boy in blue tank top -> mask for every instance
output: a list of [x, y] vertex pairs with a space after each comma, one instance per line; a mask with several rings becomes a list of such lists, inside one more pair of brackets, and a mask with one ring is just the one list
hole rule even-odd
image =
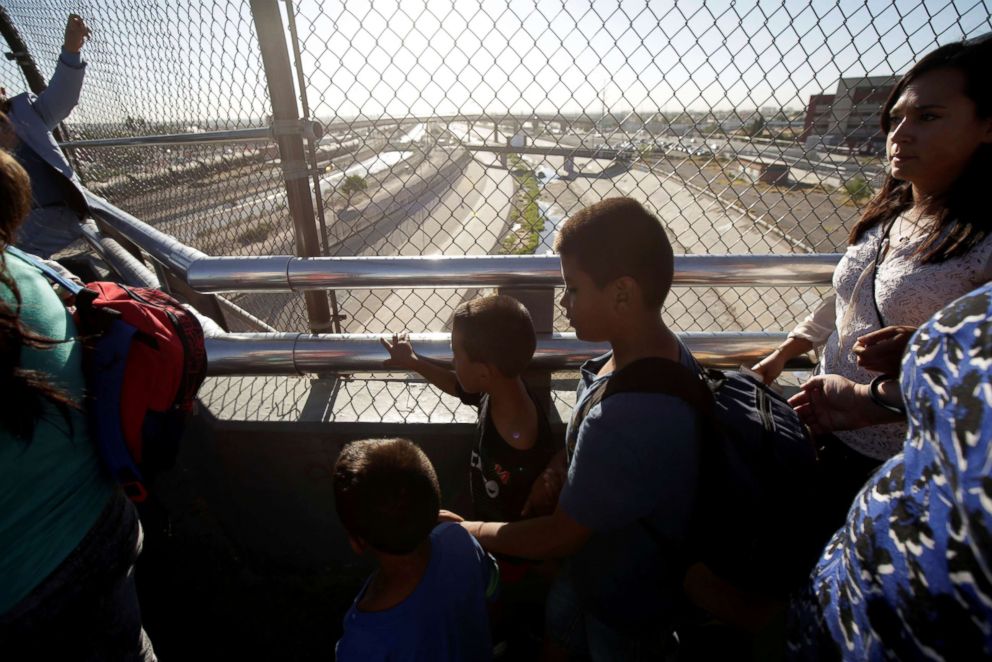
[[433, 662], [492, 659], [492, 646], [485, 600], [494, 593], [499, 579], [494, 560], [458, 524], [436, 524], [440, 505], [440, 492], [435, 471], [421, 449], [403, 438], [355, 441], [345, 446], [337, 462], [333, 480], [337, 511], [355, 553], [373, 556], [379, 566], [364, 585], [344, 618], [342, 639], [337, 643], [336, 656], [339, 661], [403, 660]]

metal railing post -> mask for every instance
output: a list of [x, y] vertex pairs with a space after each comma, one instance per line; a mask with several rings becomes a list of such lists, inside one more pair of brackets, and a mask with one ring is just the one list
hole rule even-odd
[[[318, 170], [317, 144], [318, 138], [307, 140], [316, 208], [320, 231], [320, 243], [322, 255], [328, 255], [328, 236], [323, 199], [320, 186], [320, 174]], [[298, 83], [303, 113], [306, 118], [310, 119], [310, 113], [298, 34], [296, 28], [294, 6], [292, 0], [287, 0], [287, 15], [293, 48], [294, 60], [298, 77]], [[341, 333], [341, 322], [343, 317], [340, 313], [337, 303], [336, 292], [332, 290], [327, 293], [331, 308], [331, 317], [334, 333]]]
[[[289, 125], [300, 120], [295, 94], [293, 71], [290, 62], [283, 25], [277, 0], [251, 0], [250, 5], [257, 32], [272, 108], [274, 125]], [[289, 209], [294, 222], [297, 254], [302, 257], [313, 257], [321, 254], [315, 219], [312, 195], [309, 184], [309, 169], [305, 156], [302, 134], [281, 131], [276, 134], [286, 187]], [[327, 332], [333, 328], [326, 293], [313, 291], [305, 293], [310, 329], [315, 332]]]

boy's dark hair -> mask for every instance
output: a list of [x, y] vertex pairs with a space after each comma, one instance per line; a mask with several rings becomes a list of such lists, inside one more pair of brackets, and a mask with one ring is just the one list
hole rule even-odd
[[412, 553], [428, 536], [437, 523], [440, 506], [440, 489], [434, 468], [422, 450], [405, 438], [361, 440], [349, 443], [343, 448], [335, 466], [333, 482], [337, 513], [346, 530], [352, 535], [360, 538], [376, 551], [399, 555]]
[[619, 197], [606, 199], [583, 209], [568, 219], [560, 228], [554, 247], [559, 254], [575, 259], [580, 269], [589, 275], [600, 289], [619, 277], [626, 276], [633, 278], [641, 290], [645, 306], [652, 308], [661, 307], [671, 287], [674, 268], [673, 250], [662, 224], [638, 202], [630, 198]]
[[473, 299], [463, 303], [456, 309], [453, 316], [452, 327], [459, 330], [466, 353], [473, 362], [480, 362], [494, 365], [504, 377], [513, 378], [521, 374], [530, 362], [536, 348], [536, 336], [530, 314], [524, 306], [514, 298], [502, 294]]

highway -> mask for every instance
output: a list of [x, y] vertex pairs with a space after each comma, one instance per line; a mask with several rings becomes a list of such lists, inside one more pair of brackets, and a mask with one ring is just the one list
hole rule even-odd
[[[335, 201], [335, 189], [348, 175], [357, 174], [369, 181], [370, 189], [343, 209], [340, 202], [326, 205], [325, 213], [333, 255], [464, 255], [496, 253], [507, 223], [515, 182], [496, 154], [479, 150], [470, 154], [436, 139], [421, 122], [388, 141], [389, 148], [339, 157], [330, 171], [321, 175], [320, 190], [326, 202]], [[773, 228], [758, 226], [748, 212], [687, 186], [678, 176], [627, 168], [607, 159], [574, 159], [578, 177], [564, 180], [564, 156], [524, 157], [543, 176], [540, 206], [549, 220], [537, 252], [551, 250], [555, 225], [582, 207], [608, 196], [629, 195], [643, 202], [664, 221], [678, 253], [789, 252], [797, 250], [797, 244]], [[243, 176], [218, 177], [212, 188], [225, 192], [206, 199], [209, 189], [190, 194], [216, 203], [202, 205], [191, 213], [161, 215], [150, 220], [161, 229], [210, 254], [292, 254], [295, 246], [279, 164], [271, 162], [263, 172], [252, 172], [249, 188]], [[672, 308], [672, 326], [688, 330], [771, 329], [787, 327], [816, 303], [816, 293], [800, 292], [762, 307], [757, 294], [736, 288], [711, 288], [704, 291], [680, 291]], [[336, 299], [344, 316], [343, 330], [351, 332], [443, 331], [454, 307], [474, 291], [450, 290], [340, 291]], [[304, 314], [297, 294], [234, 294], [230, 298], [260, 318], [287, 330], [304, 328]], [[491, 126], [453, 123], [447, 127], [456, 142], [469, 146], [507, 145], [508, 134]], [[535, 147], [555, 147], [583, 140], [579, 135], [563, 139], [530, 141]], [[399, 209], [395, 200], [408, 197]]]

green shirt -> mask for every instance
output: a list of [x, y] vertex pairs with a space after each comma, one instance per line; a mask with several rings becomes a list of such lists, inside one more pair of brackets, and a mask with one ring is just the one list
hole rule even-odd
[[[71, 428], [56, 407], [46, 403], [45, 414], [37, 421], [31, 442], [16, 438], [0, 424], [0, 614], [5, 613], [23, 599], [71, 553], [95, 522], [114, 490], [114, 484], [102, 469], [96, 449], [89, 437], [83, 413], [71, 409]], [[74, 322], [44, 276], [34, 267], [9, 253], [5, 253], [6, 270], [16, 283], [22, 302], [20, 317], [24, 326], [45, 337], [66, 341], [48, 349], [22, 348], [21, 367], [41, 371], [50, 376], [50, 382], [66, 391], [75, 401], [82, 402], [84, 385], [81, 363], [82, 349], [77, 339]], [[12, 307], [17, 304], [7, 285], [0, 284], [0, 296]]]

